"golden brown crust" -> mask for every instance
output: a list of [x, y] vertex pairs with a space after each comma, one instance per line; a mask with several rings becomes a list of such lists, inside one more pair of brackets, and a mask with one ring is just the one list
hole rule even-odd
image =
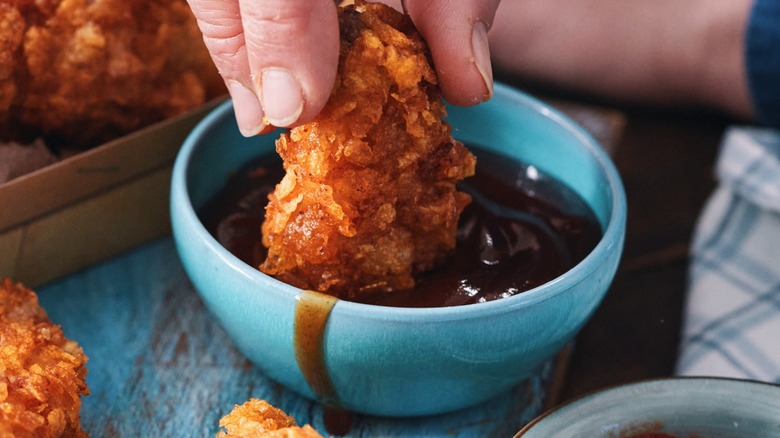
[[2, 115], [6, 113], [10, 107], [17, 93], [17, 85], [14, 76], [14, 67], [16, 55], [22, 43], [25, 25], [25, 21], [19, 10], [7, 3], [0, 3], [0, 124], [4, 121]]
[[293, 285], [348, 298], [365, 292], [388, 291], [410, 288], [414, 285], [413, 274], [432, 269], [454, 248], [458, 216], [471, 198], [455, 190], [455, 182], [474, 173], [475, 158], [450, 135], [451, 127], [442, 120], [446, 112], [424, 42], [407, 17], [384, 5], [360, 2], [340, 9], [341, 50], [337, 80], [329, 101], [323, 111], [311, 122], [296, 128], [277, 141], [277, 150], [284, 160], [287, 174], [271, 196], [263, 226], [263, 242], [269, 249], [268, 259], [260, 266], [261, 270]]
[[1, 279], [0, 284], [0, 437], [12, 436], [17, 438], [34, 437], [84, 437], [88, 435], [81, 429], [80, 418], [81, 396], [90, 393], [85, 381], [87, 358], [77, 343], [66, 338], [60, 327], [51, 323], [41, 307], [34, 292], [8, 279]]
[[223, 92], [221, 81], [203, 43], [194, 18], [185, 0], [14, 0], [0, 3], [0, 139], [30, 140], [18, 137], [23, 129], [61, 140], [72, 146], [90, 146], [183, 112]]
[[236, 405], [232, 411], [220, 420], [220, 426], [225, 429], [217, 434], [217, 438], [321, 438], [321, 435], [308, 425], [298, 427], [294, 419], [281, 410], [271, 405], [266, 401], [253, 398], [241, 405]]

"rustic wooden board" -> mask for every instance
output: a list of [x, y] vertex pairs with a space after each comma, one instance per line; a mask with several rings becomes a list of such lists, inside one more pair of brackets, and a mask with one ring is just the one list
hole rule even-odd
[[[205, 308], [183, 271], [171, 238], [164, 238], [40, 289], [40, 300], [52, 320], [62, 325], [67, 336], [78, 341], [89, 357], [87, 382], [93, 393], [84, 399], [82, 418], [85, 429], [94, 437], [164, 436], [169, 437], [207, 437], [216, 434], [220, 417], [250, 397], [264, 398], [291, 414], [302, 424], [308, 423], [325, 434], [322, 408], [273, 382], [244, 358]], [[477, 407], [445, 415], [412, 419], [396, 419], [356, 416], [349, 436], [448, 436], [452, 437], [511, 436], [543, 409], [556, 369], [552, 362], [539, 369], [538, 374], [505, 395]]]

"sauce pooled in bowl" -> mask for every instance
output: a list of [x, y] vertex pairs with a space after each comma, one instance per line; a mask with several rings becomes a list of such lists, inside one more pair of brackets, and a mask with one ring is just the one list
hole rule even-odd
[[[460, 184], [459, 189], [471, 195], [473, 199], [460, 216], [456, 248], [444, 264], [433, 271], [416, 276], [414, 289], [360, 295], [355, 301], [367, 304], [400, 307], [438, 307], [470, 304], [508, 297], [536, 287], [562, 274], [577, 264], [595, 247], [602, 235], [602, 230], [592, 210], [573, 190], [535, 167], [474, 146], [469, 147], [478, 158], [476, 174]], [[269, 194], [284, 175], [280, 160], [276, 154], [271, 153], [256, 160], [237, 172], [200, 212], [201, 219], [208, 230], [226, 249], [251, 266], [257, 267], [265, 260], [266, 254], [260, 231]]]

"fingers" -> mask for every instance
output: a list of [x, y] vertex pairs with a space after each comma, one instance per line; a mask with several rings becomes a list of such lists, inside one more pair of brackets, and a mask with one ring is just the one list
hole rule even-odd
[[243, 135], [249, 136], [268, 131], [271, 126], [287, 127], [310, 121], [325, 104], [335, 81], [339, 44], [338, 25], [335, 3], [330, 0], [188, 0], [204, 37], [204, 41], [227, 87], [233, 101], [237, 122]]
[[429, 45], [443, 94], [450, 103], [464, 106], [477, 104], [491, 98], [493, 93], [493, 79], [487, 35], [500, 0], [404, 0], [403, 5], [418, 29]]
[[[288, 127], [309, 121], [325, 106], [335, 80], [339, 47], [338, 22], [334, 0], [188, 0], [197, 19], [207, 46], [227, 86], [233, 100], [237, 121], [243, 135], [249, 136], [264, 132], [270, 125]], [[492, 97], [493, 83], [487, 37], [499, 0], [406, 0], [403, 5], [429, 45], [444, 96], [450, 102], [457, 105], [473, 105]]]

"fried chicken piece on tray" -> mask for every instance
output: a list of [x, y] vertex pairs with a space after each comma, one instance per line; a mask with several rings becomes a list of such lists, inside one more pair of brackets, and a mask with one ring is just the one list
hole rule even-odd
[[323, 438], [310, 425], [299, 427], [293, 418], [284, 412], [265, 401], [253, 398], [241, 405], [236, 405], [232, 411], [220, 420], [220, 426], [226, 430], [217, 433], [216, 438]]
[[471, 198], [455, 189], [456, 182], [474, 173], [476, 159], [464, 146], [451, 137], [451, 127], [443, 121], [446, 111], [425, 44], [408, 17], [384, 5], [356, 1], [354, 5], [340, 8], [341, 47], [337, 80], [325, 109], [311, 122], [293, 129], [277, 141], [276, 149], [284, 160], [286, 175], [271, 196], [262, 230], [264, 244], [270, 250], [261, 270], [293, 285], [347, 298], [370, 292], [386, 292], [414, 287], [413, 275], [436, 267], [455, 246], [458, 217]]
[[32, 290], [3, 278], [0, 282], [0, 437], [87, 437], [86, 433], [81, 429], [80, 418], [81, 396], [90, 393], [85, 381], [87, 358], [77, 343], [66, 338], [60, 326], [51, 323], [43, 309], [39, 306], [36, 294]]
[[0, 0], [0, 140], [30, 141], [23, 134], [48, 136], [71, 146], [87, 147], [114, 138], [144, 126], [179, 114], [223, 93], [224, 87], [206, 49], [194, 18], [185, 0]]

